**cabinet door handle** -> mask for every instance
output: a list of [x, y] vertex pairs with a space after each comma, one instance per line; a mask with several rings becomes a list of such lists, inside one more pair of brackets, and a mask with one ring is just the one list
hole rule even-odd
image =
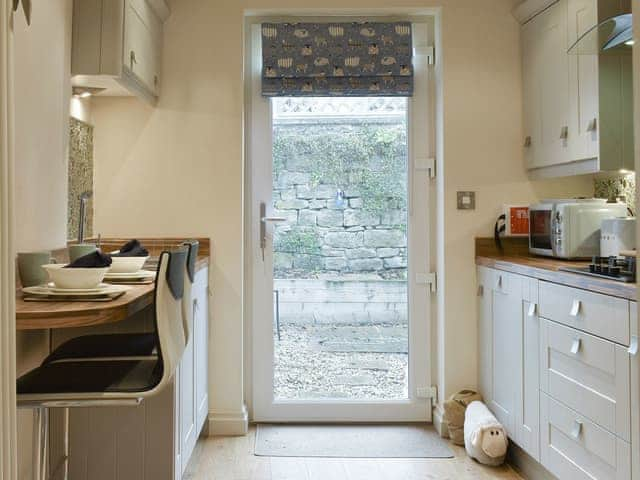
[[568, 126], [563, 126], [561, 129], [560, 139], [562, 140], [566, 140], [568, 137], [569, 131]]
[[579, 338], [575, 338], [572, 343], [572, 345], [570, 351], [573, 355], [577, 355], [581, 348], [581, 339]]
[[597, 131], [598, 126], [598, 122], [597, 118], [593, 118], [589, 123], [587, 130], [589, 132], [593, 132]]
[[527, 315], [530, 317], [534, 317], [536, 313], [537, 308], [537, 304], [535, 303], [530, 303], [528, 309]]
[[483, 297], [484, 295], [484, 286], [480, 285], [478, 286], [477, 295], [479, 297]]
[[632, 335], [630, 340], [630, 344], [628, 348], [628, 353], [633, 356], [637, 356], [639, 347], [638, 342], [638, 336], [636, 335]]
[[496, 282], [496, 289], [500, 290], [503, 289], [503, 277], [502, 275], [498, 275]]
[[532, 143], [532, 137], [530, 136], [526, 136], [525, 139], [524, 143], [524, 147], [527, 148], [531, 147]]
[[138, 63], [137, 62], [135, 51], [132, 50], [130, 53], [130, 60], [131, 68], [133, 68], [133, 65]]
[[573, 317], [577, 317], [580, 312], [581, 306], [581, 301], [577, 299], [573, 301], [572, 307], [570, 311], [570, 315]]
[[583, 424], [582, 422], [578, 420], [574, 420], [574, 424], [572, 430], [571, 435], [574, 439], [578, 439], [580, 436], [582, 430]]

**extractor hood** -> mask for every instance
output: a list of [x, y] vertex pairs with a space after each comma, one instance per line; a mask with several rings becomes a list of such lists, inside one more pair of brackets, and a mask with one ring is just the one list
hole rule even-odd
[[587, 55], [598, 54], [602, 52], [618, 52], [622, 53], [626, 51], [630, 52], [633, 44], [633, 28], [632, 13], [619, 15], [609, 18], [594, 26], [581, 36], [568, 50], [568, 54]]

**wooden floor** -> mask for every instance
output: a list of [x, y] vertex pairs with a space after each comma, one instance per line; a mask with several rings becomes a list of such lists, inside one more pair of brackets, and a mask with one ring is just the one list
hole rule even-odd
[[455, 455], [455, 459], [345, 459], [258, 457], [253, 454], [255, 434], [254, 427], [246, 437], [204, 437], [200, 439], [183, 480], [431, 480], [451, 480], [522, 479], [509, 466], [494, 468], [485, 467], [467, 457], [463, 448], [451, 445]]

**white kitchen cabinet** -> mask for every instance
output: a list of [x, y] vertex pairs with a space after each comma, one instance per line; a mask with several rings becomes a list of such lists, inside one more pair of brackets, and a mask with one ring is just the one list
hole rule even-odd
[[539, 22], [531, 21], [522, 26], [522, 64], [523, 86], [523, 117], [525, 136], [523, 143], [526, 165], [530, 168], [542, 167], [541, 161], [546, 157], [542, 154], [541, 127], [540, 82], [538, 76], [543, 70], [538, 64], [542, 60], [536, 40], [539, 36]]
[[516, 418], [516, 442], [530, 455], [539, 462], [539, 406], [540, 402], [539, 389], [540, 377], [539, 379], [540, 358], [539, 339], [540, 323], [538, 301], [538, 279], [524, 277], [522, 281], [523, 285], [523, 308], [520, 325], [519, 340], [522, 350], [520, 357], [522, 363], [519, 369], [521, 373], [519, 395], [517, 399]]
[[[106, 407], [75, 408], [70, 410], [70, 478], [76, 480], [103, 479], [180, 480], [188, 464], [199, 436], [202, 431], [208, 416], [208, 378], [207, 374], [209, 317], [208, 307], [209, 301], [208, 268], [204, 267], [196, 272], [191, 301], [196, 306], [192, 320], [192, 335], [171, 383], [159, 394], [146, 399], [137, 407]], [[126, 321], [79, 329], [60, 329], [55, 331], [53, 339], [54, 346], [70, 338], [89, 333], [126, 333], [153, 329], [153, 309], [149, 307]]]
[[491, 357], [492, 387], [489, 403], [489, 407], [497, 418], [503, 425], [512, 439], [516, 438], [516, 425], [519, 391], [522, 373], [520, 368], [521, 348], [521, 342], [519, 338], [522, 312], [522, 280], [521, 276], [499, 271], [494, 274], [492, 331], [492, 353]]
[[176, 479], [181, 478], [185, 471], [196, 444], [199, 435], [208, 415], [208, 380], [207, 373], [208, 349], [208, 268], [203, 268], [196, 273], [192, 291], [192, 316], [190, 320], [191, 336], [187, 345], [178, 369], [177, 378], [176, 400], [178, 405], [176, 422], [178, 426], [179, 438], [176, 447]]
[[541, 405], [541, 457], [542, 463], [547, 469], [561, 480], [629, 480], [631, 476], [631, 445], [557, 400], [543, 393]]
[[478, 330], [479, 368], [479, 391], [483, 397], [486, 404], [490, 404], [492, 389], [492, 364], [491, 359], [492, 355], [493, 329], [493, 312], [492, 308], [493, 300], [493, 278], [494, 270], [484, 267], [478, 267], [477, 272], [477, 281], [478, 285], [477, 298]]
[[[570, 158], [579, 159], [597, 158], [599, 154], [599, 137], [598, 133], [599, 119], [599, 64], [597, 55], [567, 55], [569, 71], [569, 89], [572, 93], [569, 97], [569, 131], [571, 135], [571, 147]], [[567, 32], [568, 46], [572, 45], [594, 25], [598, 24], [598, 0], [568, 0], [568, 27]]]
[[[640, 445], [640, 353], [638, 350], [639, 334], [640, 336], [638, 321], [638, 306], [636, 302], [630, 302], [630, 329], [631, 333], [629, 350], [630, 358], [630, 394], [631, 416], [631, 443], [635, 446]], [[640, 478], [640, 448], [633, 448], [631, 451], [631, 466], [632, 478], [636, 479]]]
[[640, 407], [640, 356], [638, 352], [638, 334], [637, 303], [623, 299], [557, 284], [486, 267], [478, 267], [479, 386], [488, 406], [507, 430], [510, 439], [561, 480], [568, 479], [640, 479]]
[[535, 45], [537, 60], [534, 64], [534, 76], [540, 84], [540, 95], [538, 99], [540, 111], [540, 124], [539, 155], [536, 159], [536, 166], [546, 166], [559, 164], [570, 160], [568, 131], [569, 113], [569, 95], [567, 41], [567, 0], [561, 0], [540, 14], [532, 21], [539, 24]]
[[72, 82], [73, 86], [105, 89], [97, 94], [111, 95], [135, 95], [154, 105], [159, 95], [161, 79], [160, 74], [163, 22], [168, 18], [169, 8], [164, 0], [76, 0], [74, 4], [72, 54]]
[[209, 352], [208, 346], [209, 342], [209, 300], [208, 269], [202, 269], [196, 276], [194, 306], [194, 342], [195, 388], [195, 401], [196, 423], [198, 432], [202, 430], [208, 418], [209, 407], [208, 396], [208, 374]]
[[625, 169], [633, 170], [632, 89], [631, 55], [568, 55], [568, 50], [579, 37], [599, 22], [614, 15], [631, 11], [627, 0], [605, 2], [596, 0], [526, 0], [514, 13], [521, 22], [522, 49], [524, 152], [526, 163], [532, 177], [551, 177]]

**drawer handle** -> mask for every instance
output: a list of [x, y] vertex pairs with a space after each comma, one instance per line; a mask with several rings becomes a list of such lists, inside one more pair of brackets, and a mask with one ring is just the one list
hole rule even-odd
[[573, 301], [572, 308], [571, 307], [570, 315], [574, 317], [577, 317], [580, 312], [581, 306], [581, 301], [576, 299], [576, 300]]
[[581, 339], [579, 338], [575, 338], [572, 343], [572, 345], [570, 351], [573, 355], [577, 355], [581, 348]]
[[579, 438], [582, 431], [583, 424], [580, 420], [575, 420], [574, 423], [572, 430], [571, 435], [574, 439], [578, 439]]
[[530, 303], [528, 309], [527, 315], [530, 317], [534, 317], [536, 313], [537, 308], [537, 304], [535, 303]]
[[630, 346], [628, 348], [628, 353], [633, 356], [636, 356], [638, 353], [638, 346], [639, 348], [638, 341], [638, 336], [632, 334], [630, 342]]

